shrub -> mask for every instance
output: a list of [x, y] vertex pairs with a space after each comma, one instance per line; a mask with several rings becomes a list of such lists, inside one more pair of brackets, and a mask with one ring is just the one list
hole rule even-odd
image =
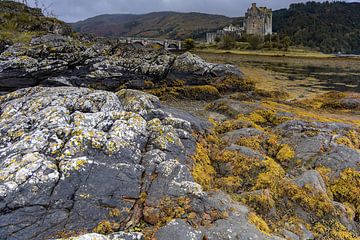
[[196, 47], [194, 39], [190, 38], [188, 38], [184, 40], [183, 45], [184, 49], [189, 50], [190, 50]]

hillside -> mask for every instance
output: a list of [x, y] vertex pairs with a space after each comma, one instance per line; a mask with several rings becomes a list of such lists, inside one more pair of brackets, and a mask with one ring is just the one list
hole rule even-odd
[[26, 5], [19, 3], [11, 1], [4, 1], [0, 0], [0, 49], [3, 42], [26, 42], [30, 41], [33, 36], [49, 33], [69, 34], [72, 31], [70, 27], [63, 22], [55, 18], [46, 17], [42, 13], [41, 9], [27, 7]]
[[232, 22], [234, 19], [223, 16], [198, 13], [159, 12], [152, 13], [141, 15], [125, 14], [103, 15], [91, 18], [72, 24], [72, 25], [76, 31], [86, 33], [92, 33], [101, 36], [136, 36], [149, 37], [172, 38], [178, 38], [182, 39], [188, 37], [198, 38], [203, 36], [208, 31], [220, 28]]
[[360, 3], [331, 2], [333, 3], [325, 2], [323, 3], [309, 2], [305, 4], [292, 4], [289, 9], [283, 9], [274, 11], [273, 22], [274, 31], [280, 33], [280, 35], [289, 35], [294, 44], [308, 46], [326, 52], [347, 52], [345, 53], [355, 52], [360, 53]]

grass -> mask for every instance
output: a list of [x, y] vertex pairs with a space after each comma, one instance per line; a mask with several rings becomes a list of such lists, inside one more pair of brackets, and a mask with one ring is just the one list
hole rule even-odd
[[301, 49], [299, 49], [293, 48], [288, 51], [274, 50], [228, 50], [214, 49], [204, 48], [206, 49], [201, 49], [197, 50], [197, 52], [208, 53], [223, 54], [227, 54], [246, 55], [265, 56], [282, 57], [293, 57], [314, 58], [332, 58], [336, 57], [335, 55], [331, 54], [326, 54], [319, 52]]

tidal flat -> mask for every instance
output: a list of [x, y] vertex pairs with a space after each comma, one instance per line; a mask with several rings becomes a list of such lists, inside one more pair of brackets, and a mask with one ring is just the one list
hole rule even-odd
[[258, 88], [268, 90], [278, 90], [287, 92], [291, 98], [297, 99], [311, 97], [320, 93], [324, 93], [329, 91], [352, 92], [360, 92], [360, 58], [350, 57], [338, 57], [331, 55], [318, 57], [314, 56], [305, 57], [286, 55], [288, 56], [275, 55], [271, 56], [258, 54], [244, 54], [222, 53], [197, 52], [198, 55], [210, 62], [233, 64], [239, 66], [244, 73], [246, 77], [254, 81]]

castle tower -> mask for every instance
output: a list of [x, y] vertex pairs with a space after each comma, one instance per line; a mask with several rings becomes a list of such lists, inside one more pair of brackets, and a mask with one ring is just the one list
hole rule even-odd
[[247, 11], [245, 15], [245, 23], [246, 33], [249, 34], [254, 34], [263, 36], [267, 35], [272, 34], [272, 9], [269, 9], [265, 7], [257, 7], [255, 2], [252, 5]]

